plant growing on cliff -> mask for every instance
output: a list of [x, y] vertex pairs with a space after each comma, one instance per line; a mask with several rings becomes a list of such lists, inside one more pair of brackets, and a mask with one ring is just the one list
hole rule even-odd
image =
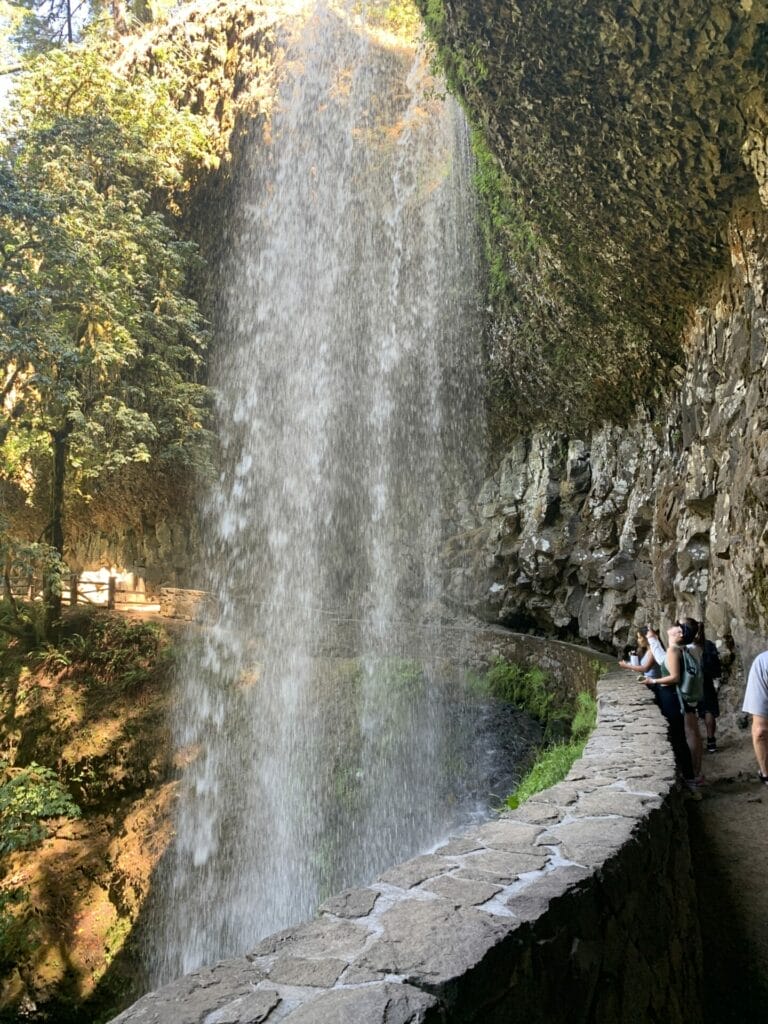
[[538, 720], [545, 727], [545, 739], [563, 735], [565, 724], [573, 713], [572, 709], [559, 705], [546, 673], [535, 667], [531, 668], [509, 662], [501, 656], [493, 660], [489, 668], [480, 677], [474, 677], [472, 683], [476, 689], [496, 699], [513, 704]]
[[[51, 52], [33, 60], [19, 85], [0, 151], [0, 260], [4, 281], [0, 297], [0, 400], [5, 414], [0, 436], [0, 476], [24, 490], [40, 504], [47, 493], [46, 541], [61, 556], [65, 546], [65, 508], [69, 495], [88, 497], [96, 483], [134, 462], [157, 460], [168, 464], [200, 460], [206, 444], [206, 391], [199, 378], [207, 333], [197, 306], [186, 294], [188, 276], [196, 258], [193, 245], [178, 238], [165, 211], [175, 210], [178, 192], [186, 188], [191, 169], [209, 157], [205, 137], [194, 115], [175, 107], [167, 85], [159, 80], [122, 78], [112, 70], [113, 49], [98, 41], [86, 47]], [[59, 616], [60, 596], [50, 575], [45, 592], [49, 628]]]
[[581, 755], [596, 721], [597, 707], [594, 697], [585, 691], [580, 692], [571, 700], [558, 700], [545, 673], [537, 668], [527, 668], [497, 657], [482, 675], [471, 678], [470, 682], [476, 690], [515, 705], [540, 721], [545, 728], [545, 746], [532, 767], [507, 800], [507, 806], [514, 808], [535, 793], [547, 788], [564, 778], [572, 765]]
[[[0, 858], [17, 851], [31, 849], [48, 836], [48, 820], [61, 817], [76, 818], [80, 816], [80, 810], [52, 769], [33, 763], [23, 768], [13, 768], [5, 761], [0, 761]], [[34, 920], [27, 890], [14, 884], [4, 887], [0, 894], [0, 973], [7, 971], [34, 948]]]
[[106, 615], [96, 614], [81, 627], [79, 632], [63, 637], [55, 644], [46, 644], [35, 654], [34, 659], [40, 666], [52, 671], [70, 669], [78, 671], [85, 680], [93, 680], [100, 685], [126, 692], [138, 689], [165, 668], [170, 657], [168, 639], [161, 629], [153, 623], [132, 622]]
[[33, 763], [23, 768], [13, 768], [5, 762], [0, 762], [0, 856], [36, 845], [48, 835], [46, 820], [58, 817], [78, 818], [81, 812], [52, 769]]
[[550, 787], [563, 779], [577, 759], [582, 755], [589, 735], [596, 722], [597, 706], [593, 697], [584, 691], [577, 694], [577, 709], [571, 724], [571, 739], [566, 742], [558, 742], [545, 748], [536, 759], [535, 763], [516, 788], [507, 798], [506, 803], [510, 809], [514, 809], [534, 794]]

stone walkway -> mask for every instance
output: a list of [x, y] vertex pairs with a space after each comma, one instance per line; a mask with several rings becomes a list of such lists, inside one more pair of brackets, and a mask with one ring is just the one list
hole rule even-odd
[[757, 782], [757, 770], [748, 729], [739, 729], [736, 714], [721, 720], [717, 754], [704, 754], [704, 771], [709, 783], [700, 802], [688, 802], [689, 824], [697, 886], [705, 962], [704, 1024], [757, 1024], [768, 1019], [768, 788]]

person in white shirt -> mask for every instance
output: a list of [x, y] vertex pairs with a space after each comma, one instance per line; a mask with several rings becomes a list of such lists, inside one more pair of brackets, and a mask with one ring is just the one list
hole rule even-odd
[[758, 765], [759, 777], [763, 784], [768, 785], [768, 650], [755, 657], [749, 672], [743, 705], [743, 711], [752, 715], [752, 737], [753, 747]]

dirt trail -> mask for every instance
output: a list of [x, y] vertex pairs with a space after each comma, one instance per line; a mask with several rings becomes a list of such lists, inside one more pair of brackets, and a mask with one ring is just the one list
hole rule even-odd
[[704, 771], [709, 783], [700, 802], [688, 802], [690, 834], [699, 901], [705, 972], [703, 999], [705, 1024], [755, 1024], [768, 1020], [768, 787], [759, 783], [749, 729], [739, 729], [735, 713], [720, 719], [717, 754], [704, 754]]

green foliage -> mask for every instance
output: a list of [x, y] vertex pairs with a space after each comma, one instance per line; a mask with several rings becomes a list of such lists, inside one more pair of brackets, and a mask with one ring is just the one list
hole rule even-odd
[[[0, 761], [0, 856], [33, 848], [48, 836], [47, 820], [60, 817], [79, 818], [81, 812], [52, 769], [34, 763], [22, 768], [10, 767], [6, 761]], [[0, 892], [0, 972], [4, 973], [35, 949], [35, 918], [27, 890], [18, 886], [11, 886]]]
[[[497, 656], [483, 675], [471, 678], [471, 684], [477, 692], [512, 703], [538, 720], [545, 726], [545, 747], [526, 776], [507, 800], [507, 805], [513, 809], [534, 793], [549, 787], [564, 778], [575, 760], [581, 756], [588, 737], [596, 722], [597, 705], [593, 696], [586, 692], [578, 692], [574, 702], [564, 705], [558, 702], [545, 673], [537, 668], [528, 669]], [[571, 740], [563, 741], [562, 736], [569, 734]]]
[[574, 740], [585, 740], [594, 728], [597, 718], [597, 704], [594, 697], [588, 693], [583, 691], [577, 694], [577, 709], [571, 724], [571, 735]]
[[[7, 527], [4, 517], [0, 514], [0, 563], [3, 569], [3, 598], [0, 602], [0, 634], [15, 636], [32, 645], [41, 641], [44, 631], [44, 608], [33, 599], [44, 578], [48, 578], [50, 587], [61, 593], [63, 563], [57, 551], [49, 545], [41, 542], [26, 542], [13, 537]], [[14, 593], [26, 592], [31, 587], [33, 593], [20, 600]]]
[[0, 0], [0, 24], [6, 28], [8, 53], [15, 60], [20, 54], [36, 54], [81, 41], [83, 36], [96, 29], [112, 35], [121, 35], [146, 23], [164, 18], [174, 5], [172, 0], [123, 0], [107, 3], [102, 0]]
[[[0, 267], [5, 281], [0, 296], [0, 399], [4, 413], [0, 430], [0, 477], [27, 494], [29, 503], [49, 504], [47, 541], [61, 554], [64, 547], [64, 507], [74, 496], [89, 500], [98, 481], [101, 489], [128, 464], [152, 460], [167, 467], [206, 463], [208, 452], [208, 395], [201, 380], [207, 331], [197, 306], [186, 292], [198, 259], [194, 245], [179, 238], [171, 223], [182, 196], [214, 158], [201, 119], [177, 105], [176, 85], [161, 79], [120, 75], [113, 69], [118, 51], [95, 38], [85, 45], [52, 51], [31, 59], [18, 85], [0, 145]], [[47, 605], [56, 600], [55, 579], [45, 587]]]
[[534, 794], [550, 787], [563, 779], [567, 774], [573, 764], [582, 755], [586, 742], [586, 738], [565, 743], [559, 743], [545, 749], [538, 757], [530, 771], [526, 774], [518, 787], [507, 797], [506, 804], [510, 809], [514, 809]]
[[[83, 25], [83, 5], [73, 0], [15, 0], [4, 5], [10, 32], [11, 39], [20, 50], [27, 53], [43, 52], [51, 48], [73, 42], [78, 34], [78, 26]], [[72, 11], [77, 6], [77, 12]]]
[[380, 25], [396, 35], [409, 40], [417, 40], [422, 28], [422, 21], [418, 10], [412, 0], [369, 0], [364, 6], [366, 19], [369, 24]]
[[36, 946], [34, 913], [29, 898], [29, 892], [19, 886], [0, 892], [0, 973], [4, 976], [22, 960], [34, 951]]
[[72, 485], [84, 490], [99, 475], [132, 461], [146, 461], [158, 452], [193, 450], [205, 438], [205, 391], [195, 380], [206, 338], [196, 305], [182, 293], [195, 254], [191, 244], [180, 241], [154, 206], [153, 198], [172, 204], [190, 163], [203, 158], [203, 140], [192, 116], [175, 112], [163, 85], [125, 82], [108, 68], [109, 51], [91, 48], [50, 53], [36, 61], [20, 84], [1, 168], [7, 201], [0, 211], [0, 238], [6, 285], [0, 307], [0, 362], [6, 369], [5, 405], [9, 415], [2, 453], [2, 474], [13, 479], [34, 479], [39, 455], [49, 452], [55, 433], [65, 438]]
[[512, 663], [501, 657], [496, 657], [481, 677], [474, 677], [472, 684], [477, 691], [497, 699], [511, 703], [525, 711], [546, 727], [551, 721], [559, 716], [555, 703], [555, 697], [548, 686], [548, 676], [539, 668], [528, 668]]
[[0, 855], [33, 847], [47, 836], [46, 819], [64, 816], [71, 818], [80, 817], [80, 811], [52, 769], [33, 763], [26, 767], [18, 769], [9, 767], [6, 762], [0, 762], [0, 772], [2, 776], [0, 783]]
[[127, 692], [139, 689], [148, 682], [171, 655], [163, 630], [151, 623], [131, 622], [116, 616], [94, 616], [83, 631], [62, 637], [57, 643], [44, 645], [35, 655], [38, 665], [52, 672], [68, 669], [77, 670], [87, 679]]
[[391, 696], [402, 696], [409, 698], [422, 693], [425, 683], [424, 666], [415, 660], [393, 657], [377, 659], [369, 668], [371, 674], [376, 680], [375, 688], [376, 692], [385, 693]]

